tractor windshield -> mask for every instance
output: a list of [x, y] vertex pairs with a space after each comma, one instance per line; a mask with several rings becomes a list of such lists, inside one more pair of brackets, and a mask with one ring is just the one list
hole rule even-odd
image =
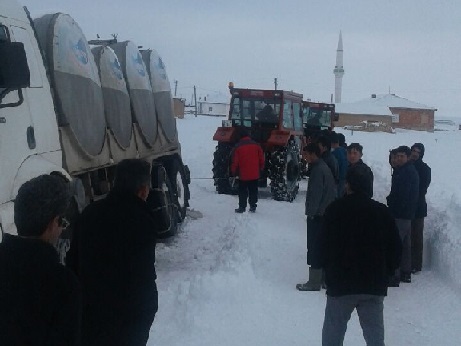
[[281, 106], [281, 101], [279, 100], [259, 98], [248, 98], [234, 97], [232, 101], [230, 113], [230, 118], [236, 126], [240, 126], [251, 127], [253, 123], [268, 123], [277, 124], [279, 121], [279, 117]]
[[306, 127], [312, 127], [329, 128], [331, 125], [331, 110], [328, 110], [316, 107], [317, 108], [309, 107], [305, 107], [303, 110], [303, 122]]

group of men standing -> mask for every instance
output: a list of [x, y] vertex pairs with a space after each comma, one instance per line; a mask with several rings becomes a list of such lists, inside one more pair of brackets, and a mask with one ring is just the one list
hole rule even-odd
[[66, 258], [66, 266], [61, 265], [57, 251], [54, 247], [61, 233], [69, 224], [64, 217], [71, 198], [69, 187], [65, 177], [57, 175], [42, 175], [27, 182], [20, 187], [14, 205], [14, 221], [17, 228], [18, 236], [6, 234], [0, 246], [0, 344], [5, 345], [90, 346], [145, 346], [158, 306], [155, 265], [156, 227], [155, 216], [146, 203], [151, 187], [151, 164], [139, 159], [122, 160], [117, 166], [113, 188], [106, 197], [87, 206], [76, 222], [72, 242]]
[[[411, 148], [402, 146], [392, 151], [393, 173], [391, 191], [387, 199], [387, 206], [372, 199], [374, 178], [372, 170], [362, 161], [363, 147], [358, 143], [352, 143], [348, 146], [339, 144], [338, 135], [334, 133], [329, 137], [324, 136], [304, 148], [305, 158], [309, 165], [309, 179], [306, 197], [305, 212], [307, 219], [307, 263], [309, 267], [309, 281], [295, 285], [299, 291], [317, 291], [326, 286], [327, 300], [322, 337], [323, 346], [342, 344], [351, 313], [356, 308], [367, 345], [384, 345], [383, 301], [389, 286], [396, 287], [401, 282], [411, 282], [411, 274], [422, 270], [423, 225], [427, 210], [425, 197], [430, 181], [430, 168], [422, 160], [425, 145], [416, 142]], [[330, 155], [330, 140], [334, 149]]]

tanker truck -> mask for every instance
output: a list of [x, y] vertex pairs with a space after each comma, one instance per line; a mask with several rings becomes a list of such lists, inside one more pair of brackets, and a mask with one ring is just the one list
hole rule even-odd
[[[190, 196], [189, 190], [190, 176], [187, 166], [183, 162], [173, 110], [170, 86], [164, 64], [155, 50], [139, 50], [135, 42], [114, 40], [88, 42], [79, 26], [70, 15], [59, 13], [49, 14], [33, 19], [26, 8], [21, 7], [16, 0], [1, 0], [0, 6], [0, 233], [16, 233], [13, 217], [13, 202], [19, 188], [25, 181], [42, 174], [56, 174], [68, 181], [73, 195], [72, 202], [66, 215], [71, 223], [87, 204], [104, 197], [111, 189], [116, 164], [124, 159], [140, 158], [152, 163], [152, 188], [148, 202], [158, 218], [158, 236], [173, 235], [186, 213]], [[72, 226], [60, 239], [60, 254], [64, 256], [71, 236]]]

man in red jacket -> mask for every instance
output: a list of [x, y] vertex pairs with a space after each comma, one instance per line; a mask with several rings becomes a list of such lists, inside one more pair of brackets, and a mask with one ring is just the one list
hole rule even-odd
[[240, 139], [233, 150], [231, 170], [232, 174], [239, 177], [239, 208], [235, 209], [236, 214], [245, 212], [248, 200], [250, 207], [249, 212], [255, 212], [256, 210], [258, 198], [258, 181], [260, 174], [264, 167], [264, 155], [261, 146], [250, 138], [248, 131], [244, 127], [239, 130]]

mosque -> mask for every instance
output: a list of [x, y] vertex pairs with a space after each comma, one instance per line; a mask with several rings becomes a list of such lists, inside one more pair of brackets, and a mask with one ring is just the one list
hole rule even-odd
[[341, 98], [342, 90], [342, 80], [345, 73], [343, 62], [343, 46], [342, 33], [340, 30], [338, 44], [336, 54], [336, 64], [333, 72], [335, 76], [335, 88], [334, 99], [336, 111], [339, 115], [339, 120], [335, 124], [336, 127], [351, 127], [364, 128], [370, 131], [377, 130], [399, 128], [430, 131], [434, 131], [434, 115], [437, 109], [423, 104], [412, 101], [394, 94], [370, 94], [370, 97], [359, 101], [348, 103], [343, 103]]

